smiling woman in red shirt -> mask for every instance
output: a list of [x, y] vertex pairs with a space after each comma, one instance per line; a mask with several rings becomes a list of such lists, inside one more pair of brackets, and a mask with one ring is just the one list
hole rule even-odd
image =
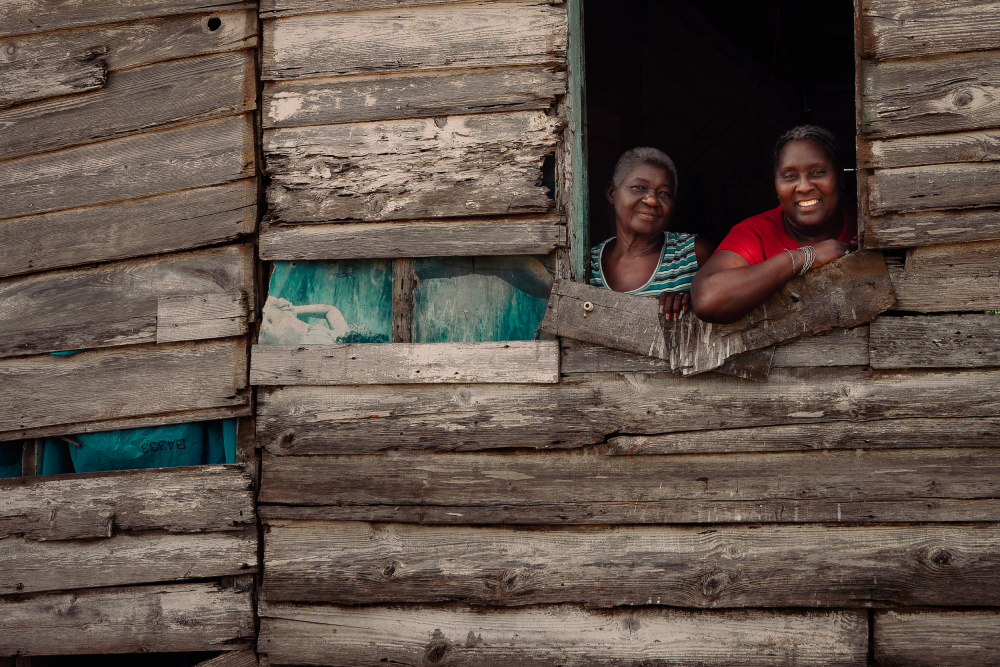
[[858, 243], [855, 216], [841, 205], [842, 166], [836, 139], [828, 130], [817, 126], [802, 125], [789, 130], [777, 140], [774, 153], [774, 182], [780, 206], [742, 221], [734, 227], [694, 278], [691, 289], [692, 308], [701, 319], [708, 322], [729, 323], [743, 317], [793, 278], [846, 254]]

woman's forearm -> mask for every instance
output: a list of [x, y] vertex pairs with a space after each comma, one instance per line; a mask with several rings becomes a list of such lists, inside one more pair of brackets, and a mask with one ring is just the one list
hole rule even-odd
[[[692, 309], [699, 318], [707, 322], [718, 323], [731, 323], [741, 318], [759, 305], [794, 277], [792, 256], [786, 252], [757, 264], [712, 270], [711, 263], [706, 266], [707, 271], [698, 272], [692, 284], [691, 295]], [[803, 258], [800, 251], [794, 251], [794, 260], [800, 269]]]

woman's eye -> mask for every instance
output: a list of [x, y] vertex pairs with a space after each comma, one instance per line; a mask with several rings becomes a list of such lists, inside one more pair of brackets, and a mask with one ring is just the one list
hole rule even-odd
[[672, 193], [668, 191], [661, 191], [657, 192], [657, 197], [661, 199], [668, 199], [672, 198]]
[[633, 192], [638, 193], [645, 193], [646, 189], [646, 188], [642, 186], [632, 185], [634, 186], [630, 186], [630, 188]]
[[820, 177], [826, 174], [826, 170], [820, 169], [819, 170], [815, 170], [811, 172], [811, 176], [816, 177]]
[[797, 175], [793, 173], [784, 173], [786, 174], [782, 174], [781, 178], [782, 178], [786, 181], [793, 181], [797, 179]]

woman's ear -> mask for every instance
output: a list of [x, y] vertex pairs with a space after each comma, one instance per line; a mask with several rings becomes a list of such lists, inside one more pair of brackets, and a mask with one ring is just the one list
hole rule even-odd
[[613, 197], [614, 189], [615, 189], [613, 183], [609, 181], [605, 188], [605, 193], [607, 201], [613, 205], [614, 205], [614, 201]]

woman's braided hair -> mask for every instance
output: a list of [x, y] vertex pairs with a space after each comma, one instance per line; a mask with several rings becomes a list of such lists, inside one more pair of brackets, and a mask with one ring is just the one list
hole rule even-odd
[[804, 124], [792, 128], [780, 136], [775, 144], [773, 156], [773, 171], [777, 171], [779, 163], [780, 154], [785, 145], [793, 141], [810, 140], [817, 143], [831, 161], [839, 178], [842, 168], [842, 161], [840, 145], [833, 133], [820, 126]]

